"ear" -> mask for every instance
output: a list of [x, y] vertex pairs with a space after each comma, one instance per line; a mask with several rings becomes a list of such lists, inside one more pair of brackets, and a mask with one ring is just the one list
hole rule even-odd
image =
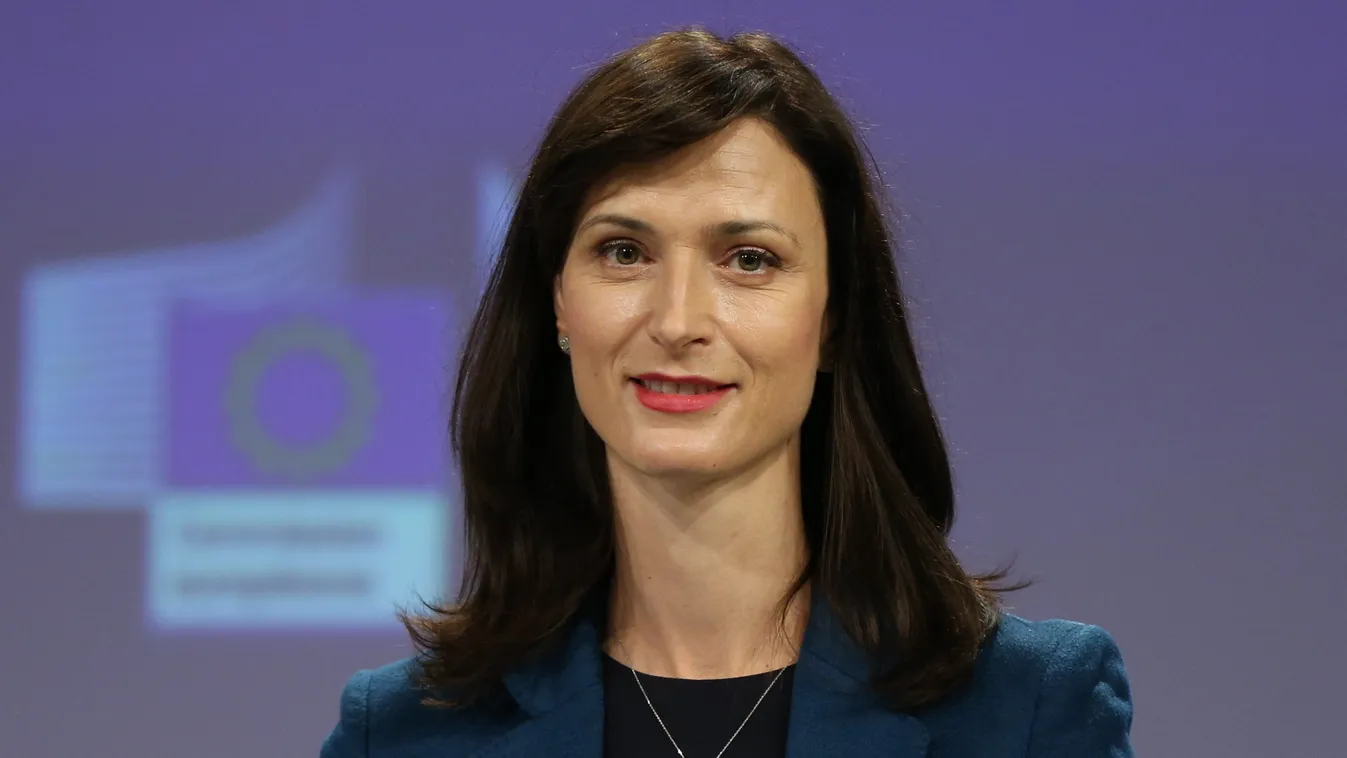
[[556, 327], [559, 335], [566, 334], [567, 330], [565, 320], [564, 300], [562, 290], [562, 277], [559, 272], [554, 278], [553, 288], [554, 310], [554, 314], [556, 318]]
[[834, 356], [832, 319], [825, 313], [819, 348], [819, 354], [818, 373], [831, 373], [833, 369]]

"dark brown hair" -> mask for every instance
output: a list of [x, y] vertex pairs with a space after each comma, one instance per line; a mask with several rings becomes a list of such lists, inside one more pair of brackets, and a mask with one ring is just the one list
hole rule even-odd
[[979, 647], [998, 621], [997, 574], [975, 578], [964, 571], [947, 543], [955, 502], [946, 448], [919, 369], [893, 256], [895, 251], [869, 158], [845, 115], [814, 73], [787, 46], [764, 34], [741, 34], [726, 39], [698, 30], [665, 33], [611, 58], [577, 86], [552, 120], [535, 154], [463, 351], [450, 424], [463, 487], [466, 563], [460, 599], [404, 618], [422, 657], [424, 685], [450, 704], [466, 704], [495, 691], [508, 669], [554, 642], [612, 571], [615, 534], [603, 446], [577, 405], [568, 363], [557, 347], [552, 295], [586, 193], [624, 166], [650, 163], [717, 133], [739, 118], [758, 118], [774, 127], [814, 174], [825, 221], [828, 247], [830, 371], [819, 376], [802, 432], [802, 497], [810, 559], [798, 582], [828, 602], [848, 635], [876, 661], [875, 689], [896, 708], [916, 708], [945, 697], [970, 675]]

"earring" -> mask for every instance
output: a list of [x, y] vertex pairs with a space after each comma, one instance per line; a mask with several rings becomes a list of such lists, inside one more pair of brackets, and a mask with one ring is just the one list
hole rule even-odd
[[557, 340], [560, 350], [565, 354], [569, 355], [570, 351], [570, 343], [569, 338], [565, 335], [559, 335]]

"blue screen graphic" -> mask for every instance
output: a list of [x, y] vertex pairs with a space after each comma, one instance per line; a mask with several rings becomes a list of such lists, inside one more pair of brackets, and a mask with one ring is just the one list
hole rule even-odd
[[[444, 430], [448, 380], [459, 329], [447, 294], [422, 288], [356, 286], [351, 277], [355, 177], [337, 171], [288, 216], [247, 238], [101, 256], [93, 261], [53, 264], [29, 271], [24, 285], [20, 494], [32, 512], [142, 509], [146, 513], [145, 621], [154, 631], [382, 628], [397, 624], [392, 611], [423, 598], [442, 598], [453, 563], [451, 529], [456, 511]], [[507, 173], [486, 165], [476, 173], [475, 258], [479, 272], [488, 265], [512, 201]]]

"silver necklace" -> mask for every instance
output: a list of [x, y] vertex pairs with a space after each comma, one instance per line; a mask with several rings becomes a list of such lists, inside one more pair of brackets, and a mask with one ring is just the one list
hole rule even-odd
[[[787, 669], [782, 667], [777, 673], [744, 719], [727, 742], [716, 755], [715, 758], [720, 758], [734, 741], [760, 705]], [[639, 677], [634, 667], [628, 666], [639, 689], [649, 708], [680, 758], [686, 758], [684, 753], [670, 732], [647, 694]], [[628, 661], [633, 660], [620, 639], [614, 637], [624, 656]]]

